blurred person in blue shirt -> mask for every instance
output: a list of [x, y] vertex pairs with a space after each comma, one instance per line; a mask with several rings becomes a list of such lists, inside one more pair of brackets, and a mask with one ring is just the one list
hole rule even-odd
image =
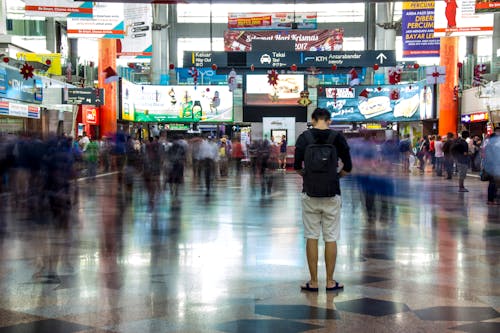
[[494, 132], [490, 137], [486, 146], [485, 147], [485, 154], [484, 169], [488, 176], [489, 181], [488, 192], [488, 205], [499, 203], [494, 201], [497, 197], [497, 191], [500, 184], [500, 127], [497, 127]]

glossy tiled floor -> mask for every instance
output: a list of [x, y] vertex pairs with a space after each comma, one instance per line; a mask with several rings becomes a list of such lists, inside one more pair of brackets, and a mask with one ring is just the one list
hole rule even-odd
[[[299, 285], [307, 279], [299, 194], [300, 180], [294, 173], [276, 174], [273, 193], [262, 196], [259, 182], [246, 174], [216, 181], [212, 195], [206, 197], [200, 186], [188, 178], [178, 204], [163, 192], [153, 209], [148, 208], [148, 197], [138, 181], [131, 200], [119, 191], [114, 175], [100, 177], [93, 183], [79, 182], [78, 202], [73, 207], [69, 228], [57, 227], [47, 221], [51, 218], [47, 211], [31, 213], [23, 202], [15, 202], [4, 194], [0, 211], [0, 333], [23, 332], [49, 333], [100, 332], [479, 332], [500, 332], [500, 206], [486, 206], [486, 184], [472, 177], [466, 180], [470, 193], [458, 193], [456, 181], [450, 181], [427, 174], [373, 179], [375, 194], [367, 197], [357, 185], [359, 178], [349, 177], [343, 181], [342, 238], [339, 244], [336, 278], [345, 284], [345, 291], [338, 293], [326, 293], [322, 283], [319, 293], [300, 292]], [[378, 196], [382, 192], [391, 196]]]

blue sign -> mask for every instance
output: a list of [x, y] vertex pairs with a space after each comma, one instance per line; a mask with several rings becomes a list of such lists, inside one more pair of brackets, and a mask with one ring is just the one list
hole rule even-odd
[[43, 98], [42, 81], [35, 76], [26, 80], [24, 78], [17, 69], [5, 67], [0, 69], [0, 97], [16, 100], [29, 103], [37, 103], [41, 102]]
[[[198, 85], [228, 85], [228, 80], [227, 75], [218, 75], [214, 69], [208, 68], [197, 68], [198, 73], [197, 82]], [[177, 80], [177, 84], [185, 84], [194, 85], [194, 79], [191, 74], [189, 68], [178, 68], [176, 70]]]
[[434, 38], [434, 1], [407, 1], [403, 2], [402, 25], [403, 51], [403, 57], [439, 57], [440, 53], [440, 38]]
[[414, 84], [375, 86], [357, 86], [353, 88], [345, 87], [339, 87], [325, 88], [325, 97], [318, 97], [318, 106], [327, 109], [331, 112], [331, 117], [333, 122], [371, 122], [384, 121], [391, 122], [414, 121], [433, 118], [433, 94], [432, 87], [420, 82]]

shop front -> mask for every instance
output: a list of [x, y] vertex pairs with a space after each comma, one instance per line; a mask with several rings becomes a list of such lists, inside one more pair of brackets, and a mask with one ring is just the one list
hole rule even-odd
[[42, 84], [39, 78], [35, 77], [25, 80], [17, 68], [12, 67], [5, 65], [0, 65], [0, 133], [6, 133], [31, 132], [42, 133], [42, 125], [40, 103], [43, 97], [42, 92]]

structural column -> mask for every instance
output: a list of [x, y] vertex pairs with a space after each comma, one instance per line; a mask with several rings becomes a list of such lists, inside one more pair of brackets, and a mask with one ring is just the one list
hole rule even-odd
[[102, 72], [108, 67], [110, 67], [116, 71], [116, 58], [117, 54], [116, 39], [104, 39], [102, 38], [98, 40], [99, 52], [98, 66], [99, 72], [98, 78], [99, 87], [104, 89], [105, 104], [100, 107], [100, 134], [107, 136], [116, 133], [117, 129], [117, 82], [105, 83], [105, 76]]
[[458, 60], [458, 51], [459, 37], [441, 37], [440, 54], [440, 65], [445, 67], [446, 71], [446, 79], [444, 83], [439, 86], [439, 135], [445, 135], [449, 132], [456, 133], [458, 128], [458, 103], [454, 97], [454, 88], [457, 84], [458, 80], [458, 68], [457, 64]]

